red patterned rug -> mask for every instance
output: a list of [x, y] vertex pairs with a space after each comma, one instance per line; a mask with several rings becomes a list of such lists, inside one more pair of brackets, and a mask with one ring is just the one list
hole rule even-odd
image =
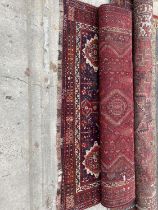
[[134, 158], [134, 112], [133, 89], [133, 76], [132, 53], [132, 12], [124, 8], [108, 5], [104, 5], [99, 8], [99, 72], [100, 78], [99, 82], [100, 104], [100, 130], [101, 152], [101, 176], [102, 204], [109, 208], [116, 207], [121, 207], [124, 209], [133, 206], [135, 198], [135, 181]]
[[99, 119], [98, 106], [99, 102], [98, 87], [98, 25], [97, 8], [83, 3], [71, 0], [72, 1], [65, 1], [64, 6], [64, 23], [63, 46], [63, 53], [62, 92], [63, 97], [62, 102], [62, 137], [63, 141], [62, 152], [62, 167], [63, 172], [62, 185], [62, 210], [73, 209], [85, 209], [100, 202], [101, 197], [100, 188], [100, 164], [99, 131]]
[[155, 126], [153, 121], [152, 112], [152, 73], [153, 69], [152, 56], [152, 6], [152, 0], [134, 0], [133, 4], [134, 14], [134, 67], [135, 107], [135, 144], [136, 180], [136, 187], [137, 207], [141, 209], [155, 210], [158, 208], [157, 204], [156, 185], [156, 143], [154, 135], [155, 133]]

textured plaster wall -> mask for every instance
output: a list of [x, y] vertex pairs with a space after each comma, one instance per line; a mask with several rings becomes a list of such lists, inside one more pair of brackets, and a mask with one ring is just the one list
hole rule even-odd
[[0, 97], [0, 161], [0, 210], [27, 210], [29, 202], [29, 128], [28, 115], [29, 111], [28, 100], [29, 100], [28, 91], [27, 76], [25, 75], [25, 71], [28, 65], [27, 46], [27, 1], [21, 0], [22, 1], [8, 0], [0, 0], [0, 26], [1, 30], [0, 35]]
[[13, 0], [0, 0], [0, 7], [1, 12], [0, 17], [0, 25], [1, 29], [0, 38], [0, 46], [1, 50], [0, 57], [0, 95], [1, 99], [0, 112], [1, 119], [0, 130], [0, 210], [36, 210], [55, 209], [55, 197], [57, 178], [57, 166], [55, 149], [56, 139], [55, 133], [56, 121], [56, 86], [57, 68], [56, 70], [57, 60], [58, 27], [59, 13], [58, 2], [55, 0], [45, 1], [47, 0]]
[[158, 17], [158, 0], [154, 0], [153, 3], [153, 11], [154, 15], [157, 15]]

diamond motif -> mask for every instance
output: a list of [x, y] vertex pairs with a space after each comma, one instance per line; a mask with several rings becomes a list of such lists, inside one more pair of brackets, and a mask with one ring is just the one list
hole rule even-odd
[[130, 101], [120, 90], [115, 90], [109, 94], [103, 101], [101, 104], [101, 114], [103, 114], [106, 118], [109, 121], [113, 124], [116, 125], [120, 125], [122, 122], [127, 116], [131, 110], [131, 106]]
[[99, 71], [98, 70], [98, 37], [96, 34], [93, 39], [92, 37], [91, 40], [87, 40], [87, 44], [86, 42], [85, 47], [83, 50], [84, 54], [84, 56], [86, 59], [86, 63], [90, 65], [92, 67], [93, 67], [95, 72]]
[[92, 112], [92, 107], [91, 103], [87, 100], [83, 100], [85, 101], [82, 101], [81, 105], [82, 113], [83, 114], [87, 116], [89, 116]]
[[84, 156], [85, 160], [83, 161], [83, 165], [84, 165], [87, 172], [87, 174], [89, 174], [93, 175], [97, 178], [99, 177], [100, 171], [100, 148], [97, 142], [95, 142], [93, 146], [94, 147], [89, 148], [91, 149], [86, 151], [86, 155]]
[[105, 162], [102, 162], [102, 169], [105, 173], [106, 171], [107, 177], [111, 180], [116, 180], [116, 179], [120, 180], [125, 181], [125, 180], [130, 178], [134, 172], [133, 171], [133, 162], [130, 160], [124, 155], [119, 155], [121, 156], [117, 156], [119, 157], [113, 161], [110, 165], [106, 165]]

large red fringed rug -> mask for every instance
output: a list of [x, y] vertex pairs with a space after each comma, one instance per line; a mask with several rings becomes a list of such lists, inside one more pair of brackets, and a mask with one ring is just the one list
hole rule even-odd
[[[151, 46], [151, 28], [152, 6], [150, 0], [141, 1], [137, 0], [133, 1], [129, 0], [112, 0], [111, 4], [106, 5], [102, 5], [98, 8], [75, 0], [64, 0], [62, 52], [62, 96], [61, 119], [61, 137], [62, 141], [61, 150], [61, 160], [62, 176], [58, 209], [63, 210], [76, 210], [85, 209], [100, 203], [104, 206], [114, 210], [124, 210], [137, 208], [153, 210], [157, 208], [155, 196], [156, 177], [155, 176], [155, 153], [153, 133], [154, 133], [154, 128], [151, 117], [151, 90], [152, 84], [151, 71], [152, 67]], [[131, 22], [134, 18], [134, 24]]]
[[63, 57], [62, 88], [62, 137], [63, 141], [62, 152], [62, 171], [63, 169], [61, 200], [62, 205], [61, 209], [65, 210], [72, 209], [85, 209], [100, 202], [101, 197], [100, 190], [100, 157], [99, 134], [99, 105], [98, 72], [98, 21], [97, 8], [77, 1], [70, 0], [64, 2], [64, 12], [63, 41]]

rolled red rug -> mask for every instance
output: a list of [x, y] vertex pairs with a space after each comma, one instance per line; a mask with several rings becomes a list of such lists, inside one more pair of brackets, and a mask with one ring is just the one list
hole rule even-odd
[[110, 5], [102, 5], [99, 9], [99, 84], [100, 106], [100, 125], [101, 157], [101, 190], [102, 192], [101, 201], [104, 206], [111, 208], [123, 209], [130, 208], [134, 205], [135, 195], [135, 180], [134, 157], [134, 113], [133, 90], [133, 76], [132, 53], [132, 15], [131, 10]]
[[153, 120], [152, 113], [152, 93], [153, 89], [152, 84], [152, 73], [153, 69], [152, 54], [152, 17], [153, 15], [152, 0], [133, 0], [134, 34], [134, 79], [135, 111], [135, 144], [136, 180], [136, 200], [138, 209], [143, 209], [154, 210], [158, 208], [157, 204], [156, 185], [156, 150], [155, 129], [155, 124]]

